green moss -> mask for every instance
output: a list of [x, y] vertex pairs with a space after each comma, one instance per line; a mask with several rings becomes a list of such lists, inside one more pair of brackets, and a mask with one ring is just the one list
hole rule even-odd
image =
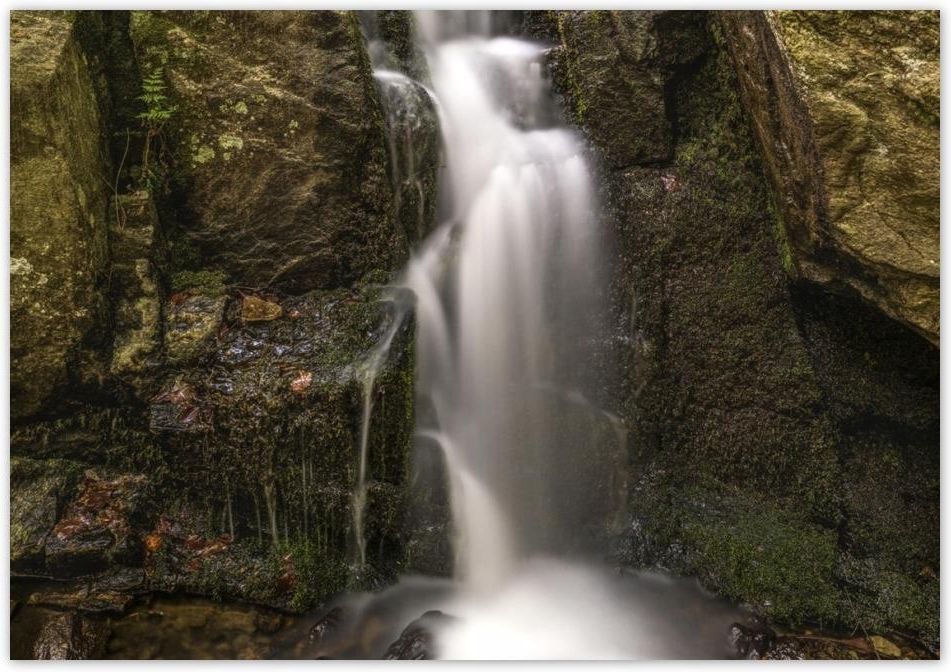
[[685, 542], [691, 549], [689, 567], [730, 599], [753, 604], [770, 617], [794, 625], [816, 620], [827, 625], [839, 621], [839, 603], [834, 574], [838, 549], [835, 531], [811, 524], [791, 512], [745, 497], [718, 501], [714, 512], [706, 507], [685, 510], [682, 533]]
[[846, 622], [858, 623], [868, 632], [884, 632], [895, 629], [919, 634], [926, 642], [938, 642], [939, 632], [940, 580], [933, 574], [913, 579], [906, 574], [890, 570], [871, 559], [860, 560], [847, 556], [841, 561], [838, 571], [838, 577], [843, 587]]
[[295, 578], [292, 593], [287, 603], [290, 610], [297, 612], [305, 612], [313, 609], [335, 594], [341, 592], [347, 587], [350, 570], [344, 561], [334, 553], [330, 553], [308, 540], [302, 540], [280, 547], [272, 556], [271, 562], [279, 567], [284, 567], [288, 562], [293, 568]]
[[170, 280], [170, 289], [173, 294], [188, 289], [195, 289], [208, 296], [215, 297], [220, 296], [225, 292], [228, 277], [226, 272], [218, 270], [203, 270], [199, 271], [180, 271], [173, 274]]

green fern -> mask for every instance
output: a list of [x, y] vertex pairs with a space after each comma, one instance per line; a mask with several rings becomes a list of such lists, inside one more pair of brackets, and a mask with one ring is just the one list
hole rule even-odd
[[177, 106], [170, 104], [169, 99], [165, 93], [166, 87], [163, 68], [159, 66], [152, 69], [150, 73], [143, 78], [141, 95], [136, 99], [144, 103], [146, 109], [137, 115], [147, 130], [143, 149], [142, 166], [142, 177], [145, 188], [150, 189], [156, 181], [156, 177], [149, 168], [149, 159], [152, 139], [160, 134], [164, 125], [174, 114], [177, 110]]
[[143, 120], [149, 128], [159, 127], [171, 118], [178, 106], [169, 105], [169, 100], [165, 93], [166, 86], [164, 78], [163, 68], [161, 66], [154, 68], [142, 81], [142, 94], [136, 98], [145, 104], [146, 110], [136, 116]]

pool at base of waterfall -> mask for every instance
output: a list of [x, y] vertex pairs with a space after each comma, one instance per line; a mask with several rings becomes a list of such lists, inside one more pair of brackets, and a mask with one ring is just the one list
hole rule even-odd
[[814, 629], [784, 630], [760, 620], [749, 611], [708, 594], [694, 580], [670, 577], [656, 572], [636, 572], [538, 558], [529, 560], [501, 584], [482, 591], [442, 578], [410, 576], [379, 592], [344, 594], [309, 615], [290, 614], [265, 607], [185, 595], [147, 594], [138, 597], [110, 612], [108, 604], [87, 602], [77, 610], [73, 586], [48, 581], [15, 580], [11, 593], [11, 654], [12, 658], [199, 659], [434, 659], [478, 660], [557, 659], [822, 659], [929, 658], [928, 652], [901, 638], [864, 637], [849, 633], [829, 633]]

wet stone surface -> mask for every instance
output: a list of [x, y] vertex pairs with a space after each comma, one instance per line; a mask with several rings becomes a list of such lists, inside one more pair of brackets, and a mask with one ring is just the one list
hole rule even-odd
[[397, 640], [390, 645], [383, 657], [388, 660], [427, 660], [439, 658], [433, 630], [457, 619], [438, 610], [430, 610], [408, 625]]
[[123, 475], [113, 478], [105, 478], [90, 470], [85, 473], [76, 498], [68, 504], [63, 515], [53, 528], [46, 542], [46, 568], [56, 577], [67, 577], [91, 574], [114, 564], [135, 560], [140, 550], [140, 543], [135, 532], [134, 518], [140, 511], [148, 481], [144, 475]]

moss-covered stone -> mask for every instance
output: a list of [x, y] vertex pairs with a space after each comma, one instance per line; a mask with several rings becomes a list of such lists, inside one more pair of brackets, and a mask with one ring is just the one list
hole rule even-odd
[[[675, 53], [618, 66], [617, 78], [657, 77], [664, 94], [662, 114], [672, 129], [669, 163], [657, 165], [646, 155], [637, 166], [618, 169], [608, 136], [589, 133], [602, 160], [601, 183], [611, 237], [617, 247], [612, 288], [620, 336], [612, 344], [622, 364], [620, 389], [612, 392], [630, 429], [632, 485], [628, 529], [618, 542], [622, 561], [699, 575], [706, 585], [782, 621], [910, 631], [933, 645], [937, 550], [937, 352], [924, 341], [849, 297], [836, 298], [789, 283], [786, 271], [797, 251], [783, 224], [786, 210], [775, 207], [722, 32], [707, 14], [683, 12], [654, 30], [654, 42]], [[557, 66], [584, 77], [584, 61], [567, 48]], [[610, 52], [614, 46], [594, 45], [592, 53]], [[611, 115], [595, 107], [588, 112], [603, 118]], [[582, 19], [597, 26], [598, 16]]]
[[195, 260], [175, 254], [173, 270], [201, 270], [209, 264], [228, 273], [232, 282], [251, 287], [269, 286], [294, 292], [347, 285], [373, 268], [394, 268], [408, 253], [392, 224], [392, 192], [387, 172], [383, 119], [368, 59], [354, 13], [332, 11], [261, 12], [133, 12], [131, 29], [138, 57], [145, 69], [161, 67], [173, 113], [161, 133], [168, 151], [154, 158], [170, 179], [172, 190], [166, 204], [172, 222], [169, 236], [194, 250]]
[[[412, 359], [408, 349], [408, 326], [403, 324], [388, 361], [376, 379], [368, 445], [368, 499], [365, 520], [368, 568], [356, 568], [353, 516], [363, 392], [358, 374], [359, 364], [382, 335], [384, 312], [377, 289], [317, 291], [299, 297], [267, 298], [281, 309], [281, 315], [266, 321], [244, 321], [237, 300], [226, 312], [221, 332], [205, 344], [204, 359], [171, 373], [155, 405], [172, 421], [154, 426], [176, 462], [177, 500], [205, 518], [197, 525], [206, 535], [234, 534], [239, 541], [258, 544], [245, 550], [259, 560], [291, 553], [295, 580], [269, 599], [302, 609], [357, 580], [377, 583], [394, 574], [404, 554], [404, 499], [413, 424]], [[232, 597], [240, 566], [223, 554], [220, 563]], [[189, 586], [199, 579], [186, 577]]]
[[18, 418], [38, 413], [55, 392], [61, 390], [82, 358], [80, 350], [101, 337], [109, 308], [104, 291], [107, 285], [108, 241], [106, 214], [109, 181], [108, 152], [104, 145], [98, 100], [83, 51], [75, 33], [72, 17], [64, 12], [11, 12], [11, 222], [10, 255], [11, 303], [11, 417]]
[[667, 161], [671, 156], [674, 131], [666, 111], [666, 89], [674, 69], [697, 56], [699, 41], [694, 22], [682, 20], [686, 13], [661, 11], [562, 11], [554, 15], [563, 53], [558, 56], [556, 78], [572, 109], [575, 118], [601, 149], [606, 159], [616, 168]]
[[937, 344], [939, 336], [939, 15], [937, 11], [748, 11], [718, 13], [735, 62], [745, 105], [750, 112], [793, 253], [794, 273], [812, 281], [850, 290]]

